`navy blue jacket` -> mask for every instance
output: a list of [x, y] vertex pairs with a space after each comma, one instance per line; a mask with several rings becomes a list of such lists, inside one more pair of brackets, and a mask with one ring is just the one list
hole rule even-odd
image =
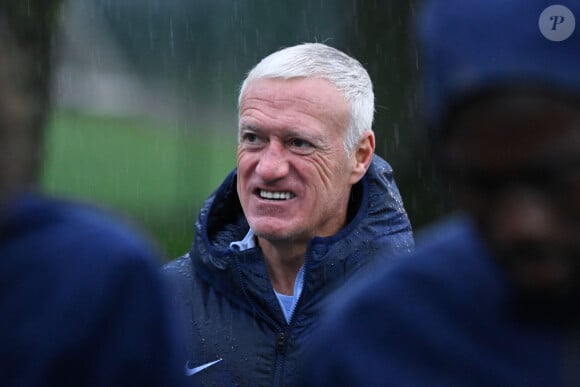
[[580, 386], [580, 335], [560, 327], [522, 317], [514, 312], [514, 290], [484, 244], [471, 222], [462, 218], [456, 218], [430, 231], [412, 256], [394, 262], [349, 288], [343, 304], [328, 313], [306, 358], [302, 386], [464, 386]]
[[158, 262], [140, 238], [101, 213], [87, 207], [28, 195], [19, 199], [0, 215], [0, 386], [66, 386], [175, 386], [180, 384], [181, 364], [176, 366], [175, 359], [179, 357], [175, 325], [170, 323], [167, 298], [158, 270]]
[[185, 342], [189, 356], [183, 362], [189, 369], [223, 359], [191, 377], [192, 382], [200, 381], [207, 385], [280, 386], [289, 384], [295, 375], [296, 367], [321, 311], [322, 305], [332, 297], [333, 292], [355, 273], [372, 267], [375, 260], [382, 260], [384, 251], [410, 251], [414, 245], [411, 227], [392, 174], [392, 168], [376, 155], [367, 173], [353, 188], [349, 220], [345, 227], [335, 235], [327, 238], [314, 238], [309, 244], [305, 259], [304, 287], [290, 323], [286, 322], [268, 277], [261, 249], [257, 247], [241, 252], [229, 250], [229, 243], [243, 239], [249, 229], [236, 192], [236, 171], [232, 172], [203, 206], [196, 224], [195, 241], [189, 254], [167, 265], [164, 270], [178, 288], [174, 300], [187, 317], [186, 326], [188, 333]]

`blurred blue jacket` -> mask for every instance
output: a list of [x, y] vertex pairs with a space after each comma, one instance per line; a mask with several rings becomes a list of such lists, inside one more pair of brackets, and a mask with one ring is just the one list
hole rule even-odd
[[176, 325], [171, 322], [165, 291], [156, 258], [140, 238], [102, 213], [83, 205], [72, 204], [31, 195], [21, 197], [0, 216], [0, 385], [21, 387], [64, 386], [178, 386], [182, 382], [181, 365], [175, 366], [178, 353]]
[[177, 288], [174, 301], [186, 317], [186, 329], [188, 333], [184, 342], [187, 347], [188, 357], [182, 361], [187, 369], [218, 361], [209, 367], [191, 376], [192, 383], [198, 381], [205, 385], [276, 386], [288, 385], [296, 375], [297, 367], [304, 345], [310, 338], [324, 304], [333, 298], [335, 290], [357, 273], [370, 270], [390, 252], [409, 252], [414, 246], [411, 227], [395, 182], [391, 166], [376, 155], [364, 178], [352, 188], [349, 220], [343, 229], [333, 236], [325, 238], [314, 238], [309, 244], [305, 259], [304, 287], [289, 324], [287, 323], [271, 285], [266, 269], [261, 249], [257, 247], [240, 252], [229, 249], [230, 242], [242, 240], [249, 229], [236, 192], [236, 171], [232, 172], [204, 205], [197, 220], [194, 243], [189, 254], [166, 265], [165, 272]]
[[580, 336], [574, 331], [524, 318], [513, 311], [514, 290], [470, 221], [464, 218], [453, 218], [429, 230], [420, 239], [416, 252], [404, 259], [398, 259], [349, 289], [341, 301], [325, 316], [304, 360], [305, 371], [299, 386], [391, 386], [395, 387], [410, 386], [578, 386], [580, 382]]

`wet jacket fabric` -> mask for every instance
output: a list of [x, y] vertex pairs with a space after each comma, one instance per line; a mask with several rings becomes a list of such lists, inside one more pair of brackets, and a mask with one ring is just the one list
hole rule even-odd
[[[314, 238], [308, 246], [304, 267], [304, 286], [289, 324], [285, 319], [268, 277], [261, 249], [257, 247], [242, 251], [232, 251], [229, 247], [230, 242], [242, 240], [249, 229], [236, 192], [236, 171], [232, 172], [218, 189], [205, 203], [196, 222], [195, 241], [189, 254], [169, 263], [164, 270], [176, 287], [175, 301], [185, 314], [188, 333], [184, 341], [189, 355], [184, 361], [184, 371], [189, 374], [192, 382], [221, 386], [282, 386], [291, 384], [305, 343], [310, 340], [313, 328], [318, 320], [323, 304], [332, 298], [333, 292], [353, 275], [371, 267], [387, 251], [410, 251], [414, 244], [410, 224], [393, 177], [390, 165], [376, 155], [367, 173], [353, 188], [349, 220], [346, 226], [335, 235], [327, 238]], [[193, 368], [210, 365], [197, 373]]]
[[569, 330], [552, 323], [538, 321], [514, 312], [514, 290], [469, 220], [459, 217], [441, 224], [420, 238], [416, 252], [380, 270], [348, 289], [341, 305], [335, 305], [325, 318], [305, 360], [306, 371], [303, 375], [302, 386], [455, 386], [580, 386], [580, 336], [577, 330]]
[[24, 387], [65, 386], [179, 386], [182, 381], [181, 364], [175, 363], [178, 349], [176, 325], [169, 320], [167, 286], [163, 286], [156, 258], [142, 239], [101, 212], [85, 206], [29, 195], [20, 198], [0, 214], [0, 385]]

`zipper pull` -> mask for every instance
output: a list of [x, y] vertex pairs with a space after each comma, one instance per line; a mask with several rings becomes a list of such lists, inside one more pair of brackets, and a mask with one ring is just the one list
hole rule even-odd
[[277, 334], [276, 351], [277, 353], [281, 354], [285, 353], [286, 349], [286, 343], [287, 337], [285, 332], [280, 332]]

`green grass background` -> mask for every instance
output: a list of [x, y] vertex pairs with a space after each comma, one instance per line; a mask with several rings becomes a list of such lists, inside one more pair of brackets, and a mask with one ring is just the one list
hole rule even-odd
[[98, 116], [68, 111], [58, 111], [53, 114], [47, 133], [45, 162], [42, 185], [45, 192], [78, 200], [91, 202], [111, 210], [157, 242], [165, 254], [164, 261], [182, 254], [188, 250], [193, 237], [193, 225], [199, 209], [204, 200], [221, 182], [224, 177], [235, 165], [236, 129], [208, 128], [198, 132], [186, 124], [159, 122], [143, 118]]

